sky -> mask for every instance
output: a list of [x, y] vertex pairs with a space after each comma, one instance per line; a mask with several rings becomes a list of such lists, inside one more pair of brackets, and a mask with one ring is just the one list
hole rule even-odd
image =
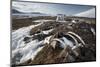
[[89, 10], [76, 14], [75, 16], [85, 17], [96, 18], [95, 12], [95, 8]]
[[38, 12], [48, 14], [56, 15], [57, 14], [61, 14], [72, 15], [80, 13], [91, 9], [96, 8], [93, 6], [79, 5], [66, 4], [62, 4], [48, 3], [42, 3], [30, 2], [26, 2], [16, 1], [12, 1], [12, 8], [22, 12], [30, 13], [31, 12]]

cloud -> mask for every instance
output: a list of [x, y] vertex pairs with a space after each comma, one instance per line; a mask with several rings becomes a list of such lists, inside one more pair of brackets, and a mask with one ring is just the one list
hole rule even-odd
[[90, 9], [86, 11], [76, 14], [75, 15], [75, 16], [86, 17], [95, 18], [95, 8], [91, 8], [93, 9]]
[[22, 12], [35, 12], [35, 9], [39, 8], [41, 6], [37, 5], [35, 4], [37, 3], [25, 2], [21, 2], [13, 1], [12, 4], [12, 8]]

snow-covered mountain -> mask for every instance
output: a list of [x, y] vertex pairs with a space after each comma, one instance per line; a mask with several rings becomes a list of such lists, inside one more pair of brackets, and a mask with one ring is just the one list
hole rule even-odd
[[18, 18], [16, 19], [28, 18], [40, 16], [51, 16], [51, 15], [43, 13], [37, 12], [32, 12], [26, 13], [28, 12], [22, 12], [16, 9], [12, 9], [12, 15], [16, 17]]
[[95, 8], [91, 8], [93, 9], [90, 9], [86, 11], [76, 14], [75, 15], [75, 16], [84, 17], [95, 18]]
[[20, 13], [18, 14], [23, 13], [15, 9], [12, 9], [12, 13]]

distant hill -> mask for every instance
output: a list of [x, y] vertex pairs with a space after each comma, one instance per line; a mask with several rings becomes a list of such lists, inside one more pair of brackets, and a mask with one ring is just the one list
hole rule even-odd
[[37, 12], [31, 12], [28, 14], [41, 14], [43, 13]]
[[21, 15], [20, 16], [19, 18], [22, 17], [20, 18], [27, 16], [25, 17], [29, 17], [40, 16], [51, 16], [51, 15], [43, 13], [37, 12], [21, 12], [15, 9], [12, 9], [12, 15], [17, 16]]
[[12, 9], [12, 13], [23, 13], [15, 9]]
[[48, 14], [37, 12], [31, 12], [29, 13], [21, 12], [15, 9], [12, 9], [12, 13], [15, 14], [33, 14], [42, 15], [46, 15]]

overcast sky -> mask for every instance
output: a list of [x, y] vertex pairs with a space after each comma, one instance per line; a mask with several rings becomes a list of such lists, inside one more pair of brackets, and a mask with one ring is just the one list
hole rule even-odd
[[12, 8], [18, 10], [22, 12], [29, 12], [27, 13], [32, 12], [39, 12], [49, 14], [53, 14], [53, 15], [57, 14], [61, 14], [72, 15], [86, 11], [92, 9], [96, 7], [92, 6], [85, 6], [79, 5], [65, 4], [67, 5], [63, 4], [59, 4], [49, 3], [43, 3], [29, 2], [24, 2], [12, 1]]

